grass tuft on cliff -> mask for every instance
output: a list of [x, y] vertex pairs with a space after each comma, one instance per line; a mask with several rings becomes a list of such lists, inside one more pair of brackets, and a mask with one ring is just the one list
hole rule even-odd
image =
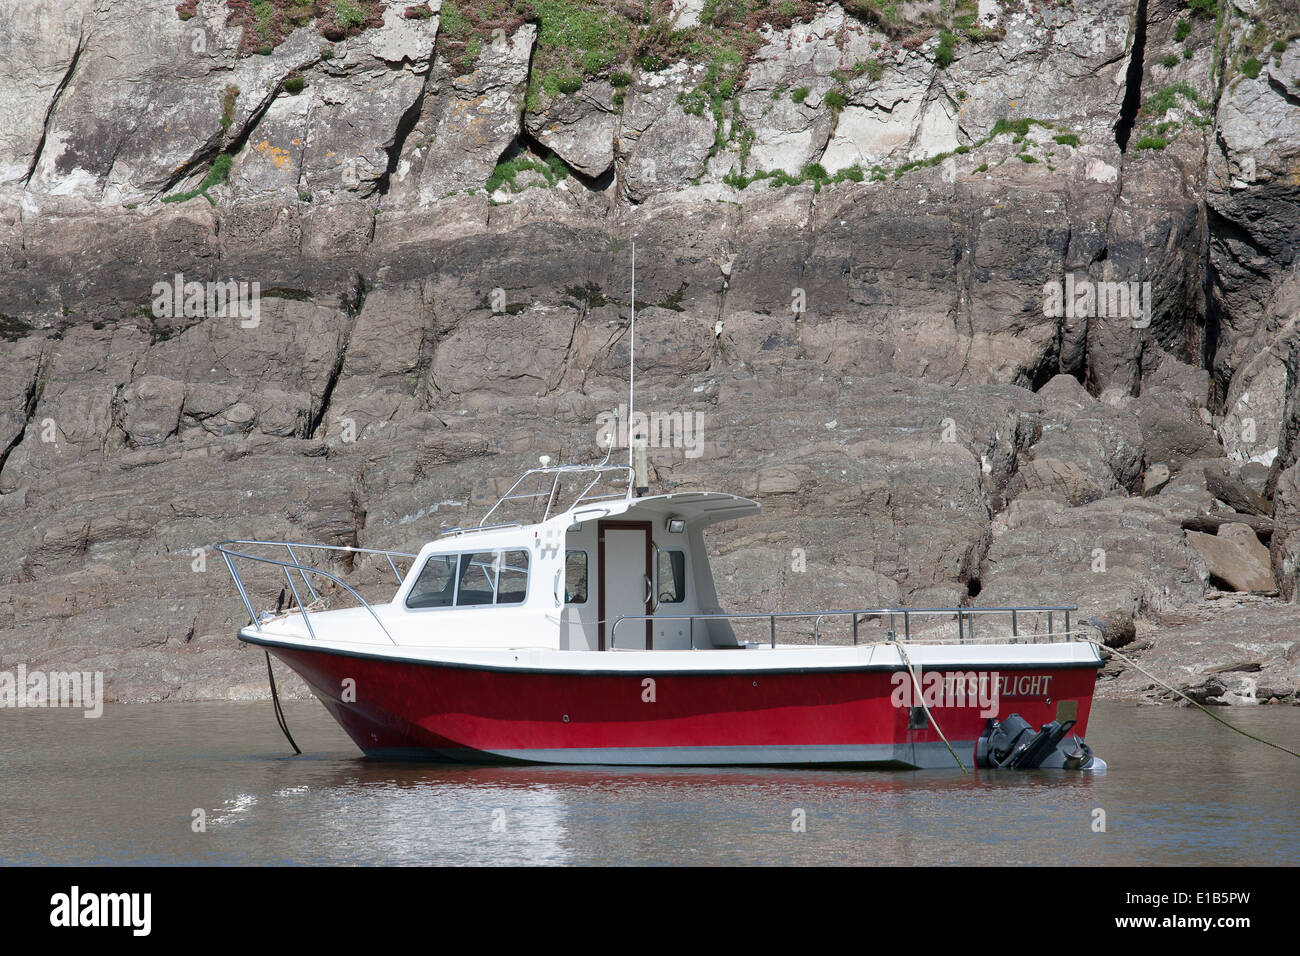
[[504, 186], [512, 193], [522, 191], [524, 187], [519, 185], [516, 180], [519, 174], [529, 170], [538, 173], [546, 180], [548, 187], [552, 187], [568, 176], [568, 169], [558, 156], [552, 155], [543, 162], [526, 155], [521, 154], [497, 165], [485, 184], [484, 189], [490, 196]]
[[208, 190], [227, 181], [233, 164], [233, 156], [224, 152], [215, 159], [208, 173], [197, 189], [163, 198], [162, 202], [166, 204], [185, 202], [202, 195], [211, 204], [216, 204], [208, 194]]

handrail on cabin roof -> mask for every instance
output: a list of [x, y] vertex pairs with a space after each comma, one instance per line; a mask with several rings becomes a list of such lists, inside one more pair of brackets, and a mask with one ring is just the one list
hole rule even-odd
[[[528, 469], [523, 473], [484, 515], [476, 528], [454, 529], [458, 532], [508, 526], [519, 522], [510, 522], [503, 525], [486, 525], [487, 520], [505, 501], [547, 499], [541, 522], [549, 520], [559, 487], [561, 475], [591, 473], [593, 477], [573, 501], [562, 513], [572, 512], [585, 501], [606, 500], [619, 497], [629, 501], [633, 496], [635, 478], [632, 466], [608, 464], [608, 455], [606, 461], [596, 464], [547, 465]], [[611, 473], [624, 473], [627, 477], [627, 490], [619, 494], [588, 497], [588, 494], [603, 476]], [[531, 476], [552, 475], [553, 479], [549, 491], [516, 494], [516, 489]]]

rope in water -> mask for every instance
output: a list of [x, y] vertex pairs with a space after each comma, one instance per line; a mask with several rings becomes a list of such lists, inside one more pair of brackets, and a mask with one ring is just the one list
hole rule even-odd
[[925, 700], [922, 690], [914, 672], [905, 648], [901, 642], [895, 642], [899, 652], [902, 657], [914, 687], [917, 699], [921, 702], [922, 707], [932, 725], [964, 774], [969, 772], [940, 728]]
[[1300, 759], [1300, 753], [1294, 751], [1237, 727], [1214, 713], [1182, 691], [1160, 679], [1127, 656], [1097, 640], [1080, 634], [1080, 639], [1108, 652], [1134, 668], [1156, 683], [1181, 697], [1197, 708], [1228, 728], [1244, 736], [1274, 748]]
[[264, 652], [266, 657], [268, 675], [274, 710], [278, 725], [297, 755], [303, 753], [292, 737], [282, 710], [273, 673], [269, 652]]

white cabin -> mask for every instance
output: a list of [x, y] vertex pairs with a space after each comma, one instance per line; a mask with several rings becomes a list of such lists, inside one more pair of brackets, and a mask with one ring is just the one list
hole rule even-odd
[[687, 492], [650, 497], [585, 503], [535, 524], [458, 531], [427, 544], [418, 555], [391, 604], [404, 619], [401, 629], [418, 643], [451, 646], [486, 643], [568, 650], [663, 650], [738, 646], [731, 624], [724, 620], [697, 621], [693, 627], [687, 616], [721, 612], [704, 542], [705, 527], [759, 512], [758, 502], [728, 494]]
[[[308, 611], [258, 616], [249, 603], [254, 628], [287, 637], [360, 644], [448, 648], [526, 648], [581, 651], [740, 648], [730, 621], [723, 619], [692, 620], [693, 615], [722, 614], [704, 542], [706, 527], [760, 512], [756, 501], [728, 494], [695, 491], [635, 498], [631, 467], [600, 464], [533, 468], [520, 477], [475, 527], [451, 529], [413, 555], [367, 549], [331, 547], [325, 550], [385, 556], [397, 574], [395, 558], [412, 561], [389, 603], [366, 601], [335, 575], [299, 562], [298, 550], [325, 546], [263, 542], [223, 542], [221, 548], [247, 602], [248, 598], [231, 559], [244, 558], [280, 565], [296, 604]], [[320, 575], [352, 593], [359, 605], [331, 610], [312, 609], [310, 599], [319, 599]], [[486, 524], [498, 507], [511, 501], [529, 503], [542, 514], [532, 523]], [[286, 549], [288, 560], [267, 559], [225, 545], [275, 544]], [[585, 485], [565, 509], [556, 508], [562, 482], [577, 478]], [[600, 482], [621, 476], [627, 485], [615, 494], [592, 494]], [[544, 491], [516, 493], [528, 480], [541, 482]]]

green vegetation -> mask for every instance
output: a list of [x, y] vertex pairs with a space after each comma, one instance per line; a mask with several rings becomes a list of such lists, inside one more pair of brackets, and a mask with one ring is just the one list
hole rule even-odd
[[1177, 23], [1175, 27], [1174, 37], [1175, 41], [1180, 43], [1187, 39], [1192, 29], [1190, 22], [1186, 19], [1180, 19]]
[[201, 195], [215, 206], [215, 203], [208, 194], [208, 190], [227, 181], [233, 162], [233, 157], [229, 154], [223, 153], [215, 159], [209, 172], [197, 189], [184, 193], [162, 198], [162, 203], [179, 203], [187, 201]]
[[855, 165], [839, 171], [833, 175], [827, 173], [824, 167], [816, 163], [809, 163], [804, 166], [797, 175], [791, 175], [783, 170], [759, 171], [746, 175], [734, 170], [725, 176], [723, 181], [728, 185], [741, 190], [758, 181], [766, 181], [770, 187], [789, 186], [811, 183], [817, 193], [824, 186], [848, 181], [861, 182], [866, 178], [860, 167]]
[[1163, 150], [1168, 144], [1168, 140], [1162, 137], [1155, 135], [1146, 135], [1136, 141], [1135, 148], [1141, 150]]
[[846, 96], [837, 90], [830, 90], [823, 96], [823, 103], [830, 109], [835, 112], [842, 110], [848, 103]]
[[723, 46], [713, 50], [703, 78], [694, 88], [679, 94], [678, 101], [686, 113], [702, 116], [707, 112], [713, 117], [715, 129], [714, 142], [710, 149], [710, 157], [715, 155], [736, 135], [740, 133], [740, 123], [727, 123], [737, 112], [734, 101], [746, 66], [745, 59], [739, 50]]
[[221, 112], [219, 122], [223, 130], [228, 130], [233, 122], [236, 103], [241, 90], [236, 84], [228, 84], [224, 89], [221, 104]]
[[1031, 164], [1039, 162], [1036, 158], [1031, 155], [1024, 153], [1022, 153], [1017, 156], [1022, 162]]
[[1021, 143], [1026, 139], [1031, 126], [1039, 126], [1049, 129], [1053, 128], [1051, 124], [1040, 120], [1029, 118], [1023, 118], [1015, 120], [1001, 119], [997, 121], [988, 136], [982, 141], [976, 145], [981, 145], [1000, 135], [1008, 133], [1012, 134], [1016, 143]]
[[[1146, 100], [1139, 109], [1139, 116], [1143, 118], [1142, 128], [1134, 131], [1138, 136], [1134, 144], [1134, 148], [1160, 150], [1166, 147], [1183, 122], [1190, 122], [1199, 126], [1205, 125], [1206, 121], [1202, 114], [1208, 109], [1208, 105], [1188, 82], [1178, 82], [1163, 86]], [[1172, 110], [1177, 110], [1184, 115], [1178, 120], [1165, 120], [1165, 116]]]
[[[229, 24], [243, 28], [237, 54], [244, 56], [252, 54], [268, 55], [296, 29], [314, 23], [319, 32], [332, 40], [342, 40], [380, 22], [384, 5], [377, 0], [226, 0]], [[185, 0], [175, 8], [181, 20], [191, 19], [197, 11], [197, 0]], [[433, 15], [426, 2], [406, 9], [404, 15], [410, 19], [426, 18]]]
[[516, 178], [521, 172], [530, 171], [539, 173], [546, 181], [548, 187], [552, 187], [567, 176], [568, 170], [558, 156], [552, 155], [543, 163], [523, 154], [497, 165], [485, 184], [484, 189], [490, 195], [504, 186], [511, 192], [518, 192], [523, 189], [516, 183]]
[[0, 313], [0, 340], [15, 342], [22, 338], [29, 330], [28, 326], [17, 318]]
[[542, 76], [554, 72], [570, 77], [577, 75], [593, 75], [626, 58], [626, 51], [632, 35], [632, 23], [606, 5], [588, 0], [533, 0], [532, 7], [538, 21], [538, 33], [534, 55], [534, 72]]
[[952, 62], [955, 55], [955, 45], [956, 39], [953, 33], [943, 29], [940, 33], [940, 41], [935, 51], [936, 61], [940, 68], [947, 68]]
[[605, 296], [601, 287], [593, 282], [589, 281], [583, 285], [565, 287], [563, 291], [574, 307], [583, 306], [588, 310], [600, 308], [609, 303], [609, 299]]
[[847, 13], [879, 29], [890, 36], [898, 36], [905, 27], [899, 11], [899, 3], [895, 2], [882, 3], [871, 0], [845, 0], [841, 4]]
[[1287, 45], [1287, 40], [1283, 39], [1276, 39], [1271, 45], [1272, 52], [1279, 53], [1285, 52]]
[[255, 19], [254, 27], [259, 36], [264, 40], [269, 40], [273, 39], [275, 31], [274, 19], [276, 11], [270, 0], [251, 0], [249, 6]]
[[283, 85], [284, 90], [292, 95], [296, 95], [302, 92], [305, 87], [305, 81], [303, 77], [299, 75], [290, 75], [285, 81]]
[[1064, 133], [1053, 136], [1053, 138], [1056, 143], [1073, 147], [1079, 146], [1079, 137], [1073, 133]]
[[684, 312], [685, 310], [682, 304], [688, 284], [684, 282], [679, 285], [678, 289], [673, 292], [666, 295], [660, 302], [656, 303], [657, 307], [677, 312]]
[[1242, 64], [1242, 73], [1249, 78], [1253, 79], [1257, 78], [1262, 68], [1262, 63], [1254, 57], [1250, 57]]
[[[336, 21], [344, 28], [363, 26], [367, 18], [368, 13], [352, 0], [333, 0], [333, 5]], [[256, 6], [257, 0], [253, 0]]]
[[808, 87], [800, 87], [791, 92], [791, 98], [794, 103], [801, 104], [804, 102], [810, 91]]
[[1144, 102], [1140, 109], [1140, 115], [1151, 117], [1162, 116], [1170, 110], [1178, 106], [1180, 98], [1190, 101], [1200, 110], [1206, 109], [1206, 105], [1191, 85], [1186, 82], [1178, 82], [1164, 86]]
[[1190, 0], [1189, 5], [1190, 11], [1193, 16], [1203, 19], [1212, 20], [1217, 19], [1220, 13], [1220, 3], [1216, 0]]
[[1161, 62], [1163, 67], [1169, 69], [1178, 65], [1180, 58], [1178, 54], [1170, 54], [1165, 56]]

